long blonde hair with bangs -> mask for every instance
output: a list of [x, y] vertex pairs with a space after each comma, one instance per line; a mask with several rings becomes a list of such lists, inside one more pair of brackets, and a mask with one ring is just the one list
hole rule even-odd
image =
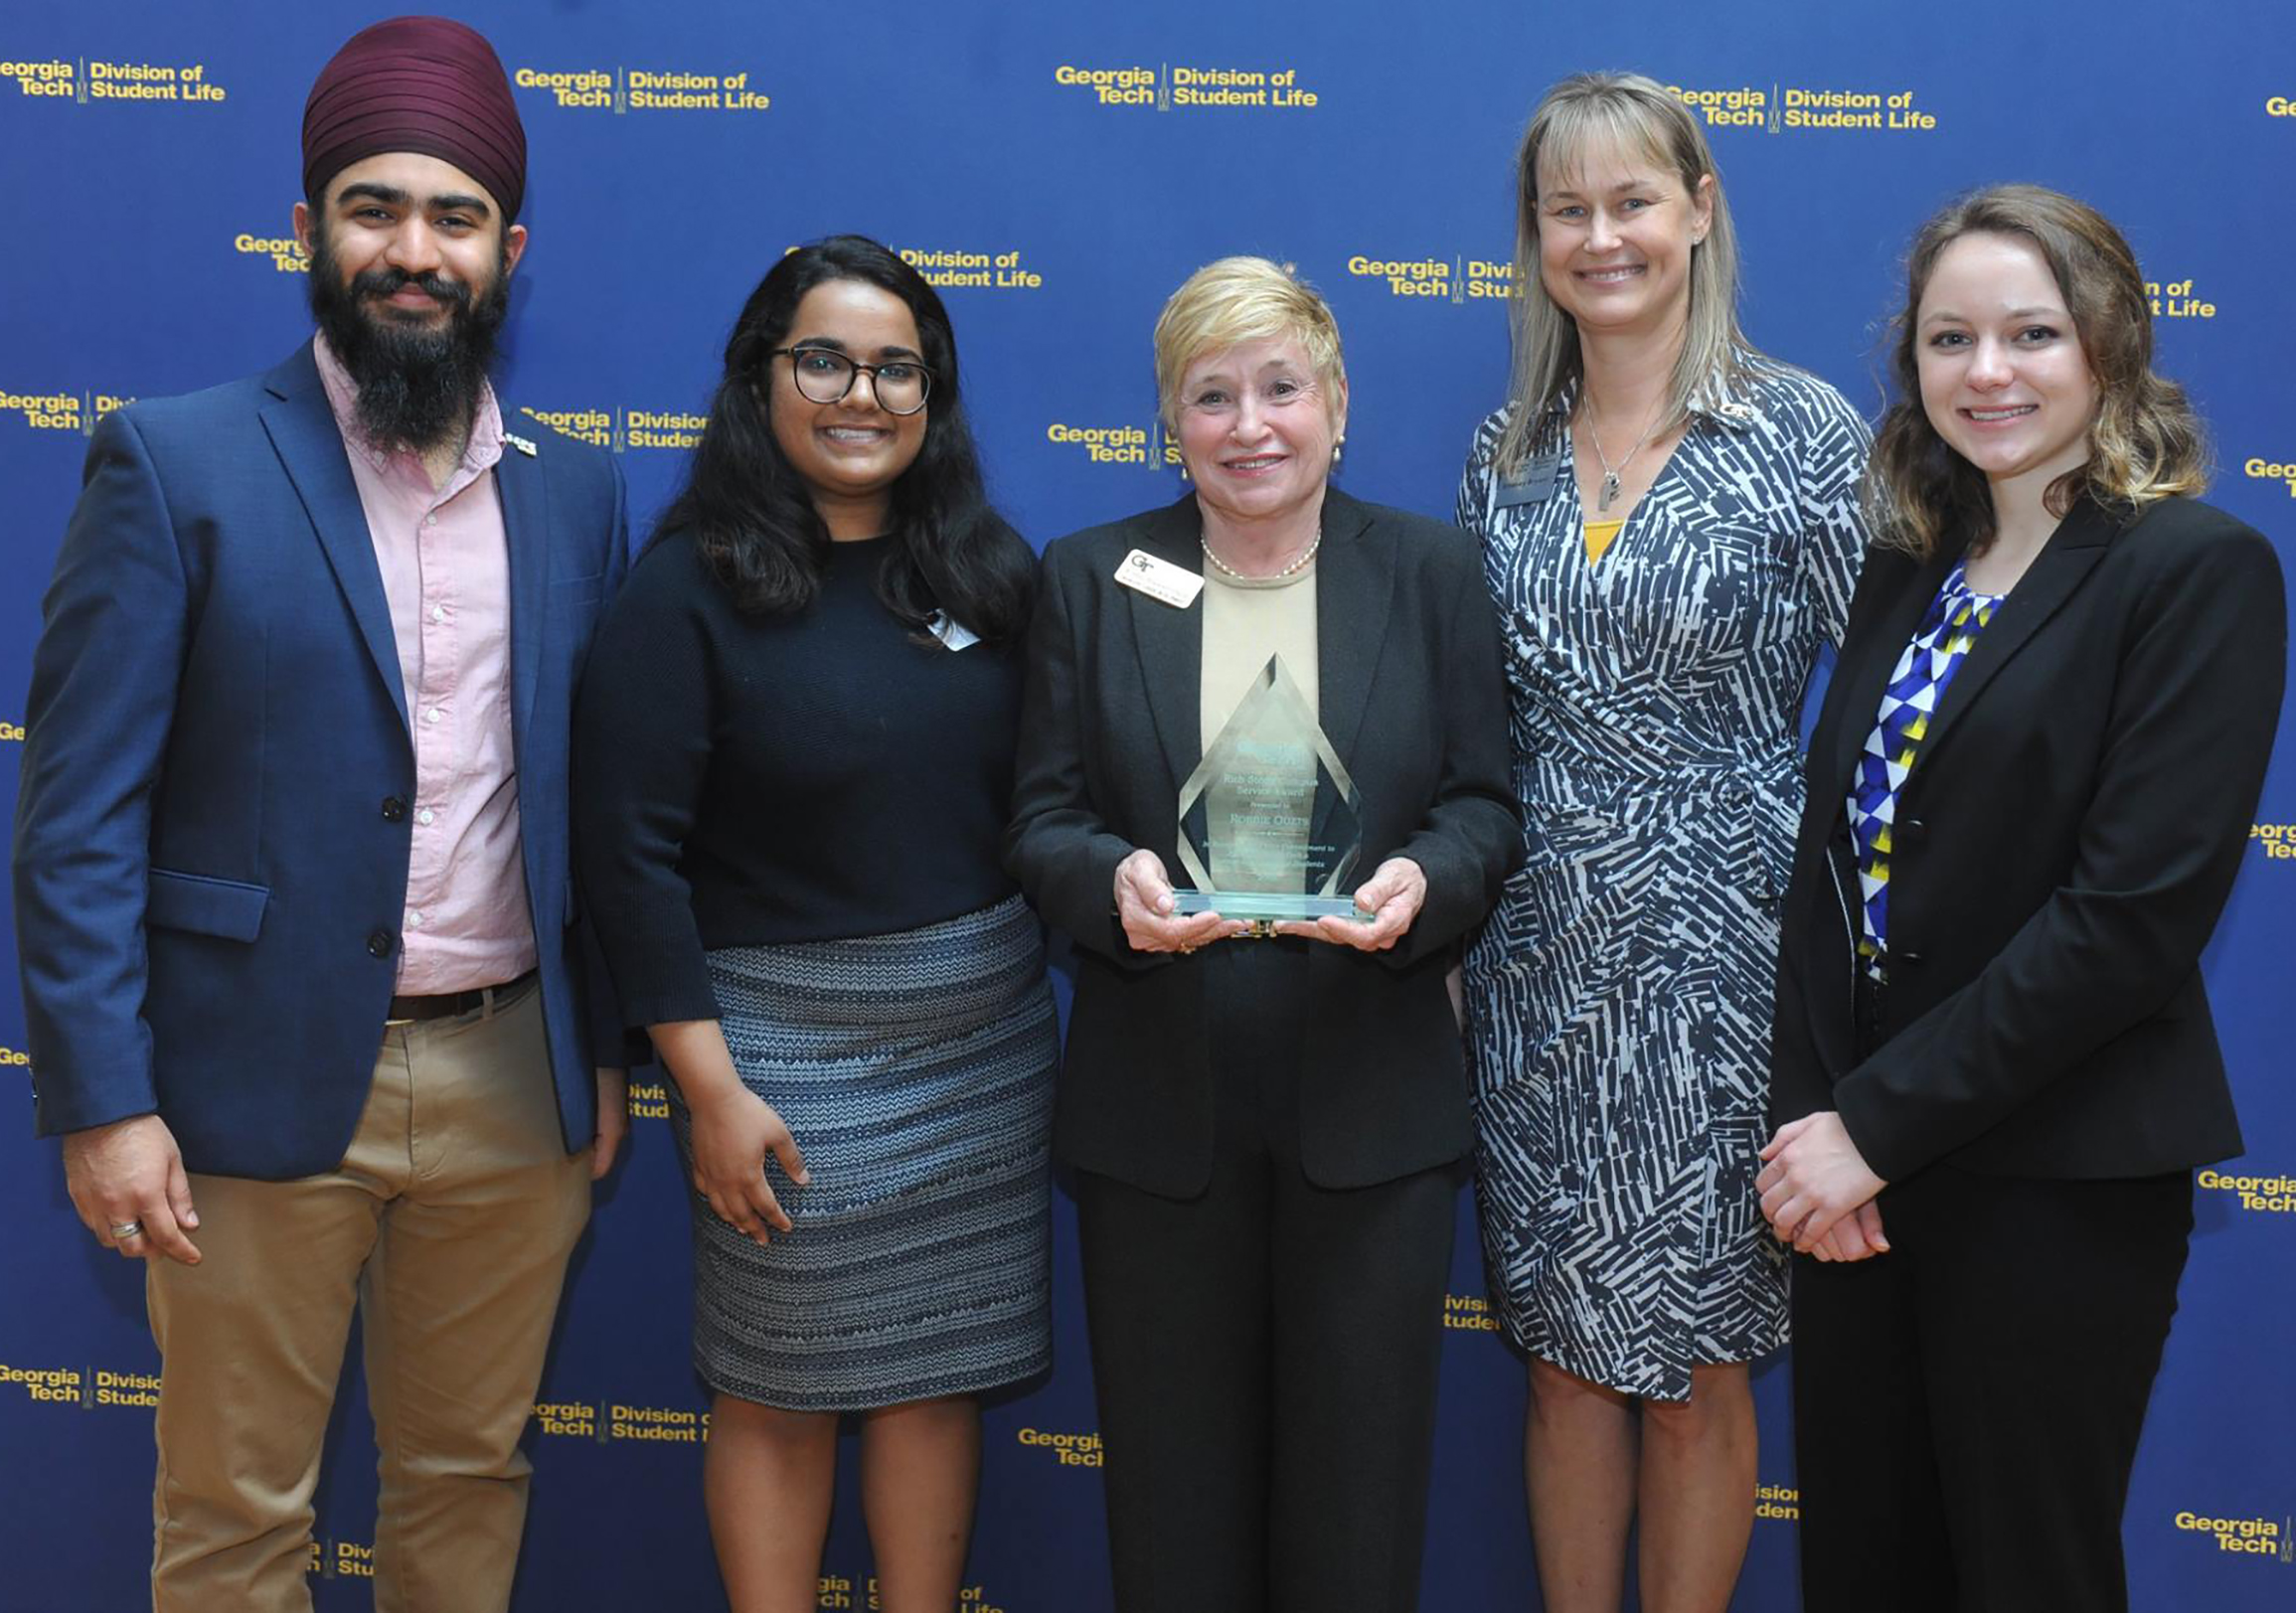
[[1584, 372], [1576, 325], [1548, 295], [1540, 272], [1540, 173], [1567, 172], [1590, 151], [1609, 150], [1646, 158], [1671, 172], [1694, 199], [1701, 179], [1714, 175], [1711, 222], [1705, 239], [1691, 249], [1687, 338], [1675, 366], [1663, 430], [1681, 422], [1701, 402], [1718, 401], [1740, 390], [1750, 349], [1737, 320], [1737, 257], [1733, 228], [1712, 151], [1692, 110], [1653, 80], [1639, 74], [1593, 73], [1569, 77], [1551, 87], [1531, 117], [1517, 156], [1518, 223], [1515, 264], [1513, 413], [1497, 446], [1497, 466], [1503, 475], [1519, 476], [1533, 448], [1546, 410]]

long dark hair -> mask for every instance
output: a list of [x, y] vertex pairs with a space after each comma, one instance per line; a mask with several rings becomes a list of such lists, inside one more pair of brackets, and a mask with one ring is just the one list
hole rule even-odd
[[891, 519], [896, 537], [877, 579], [878, 596], [896, 617], [919, 631], [942, 610], [991, 644], [1011, 642], [1026, 626], [1034, 583], [1034, 556], [989, 505], [963, 405], [954, 336], [941, 298], [914, 268], [874, 240], [847, 234], [800, 246], [776, 261], [746, 300], [724, 352], [724, 371], [686, 484], [662, 518], [660, 534], [689, 533], [705, 562], [747, 614], [795, 614], [816, 598], [831, 540], [805, 485], [778, 447], [764, 403], [772, 351], [785, 345], [801, 298], [819, 283], [850, 279], [883, 288], [908, 307], [917, 326], [922, 357], [933, 376], [922, 444], [915, 459], [892, 488]]
[[1952, 536], [1965, 536], [1969, 555], [1982, 553], [1999, 531], [1985, 475], [1945, 444], [1921, 404], [1917, 315], [1931, 273], [1946, 247], [1969, 234], [1990, 234], [2020, 238], [2040, 251], [2063, 295], [2099, 393], [2098, 416], [2090, 428], [2088, 460], [2050, 483], [2044, 506], [2060, 519], [2083, 492], [2108, 508], [2133, 513], [2164, 497], [2205, 491], [2209, 456], [2205, 433], [2183, 388], [2152, 371], [2153, 325], [2149, 298], [2137, 260], [2121, 233], [2097, 211], [2062, 193], [2028, 184], [2002, 184], [1948, 204], [1922, 226], [1908, 253], [1905, 301], [1897, 318], [1890, 366], [1897, 396], [1877, 432], [1867, 475], [1870, 518], [1879, 542], [1925, 559]]

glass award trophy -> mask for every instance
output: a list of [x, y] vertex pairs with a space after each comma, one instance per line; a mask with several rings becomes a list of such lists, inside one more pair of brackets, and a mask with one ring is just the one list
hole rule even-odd
[[1338, 916], [1370, 921], [1353, 899], [1353, 880], [1362, 852], [1362, 805], [1354, 783], [1280, 657], [1272, 655], [1183, 787], [1179, 799], [1179, 860], [1195, 889], [1175, 889], [1175, 910], [1181, 914], [1216, 910], [1225, 917], [1252, 920], [1259, 934], [1275, 921]]

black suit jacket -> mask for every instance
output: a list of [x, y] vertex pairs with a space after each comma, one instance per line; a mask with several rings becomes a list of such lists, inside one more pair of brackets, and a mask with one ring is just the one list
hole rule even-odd
[[1941, 1159], [1981, 1172], [2052, 1178], [2120, 1178], [2179, 1170], [2238, 1153], [2242, 1145], [2198, 965], [2242, 859], [2277, 723], [2286, 665], [2286, 604], [2280, 566], [2267, 540], [2229, 516], [2193, 500], [2169, 499], [2127, 524], [2085, 500], [2066, 517], [1976, 643], [1937, 710], [1898, 798], [1889, 863], [1889, 966], [1876, 1050], [1857, 1058], [1852, 1005], [1855, 879], [1832, 853], [1853, 768], [1896, 661], [1958, 553], [1921, 561], [1884, 550], [1869, 558], [1809, 754], [1806, 803], [1783, 920], [1773, 1059], [1772, 1121], [1835, 1108], [1873, 1170], [1896, 1182]]
[[[1308, 1178], [1325, 1188], [1369, 1185], [1459, 1158], [1472, 1141], [1459, 1038], [1443, 979], [1457, 940], [1485, 914], [1524, 852], [1512, 788], [1498, 627], [1472, 541], [1456, 528], [1332, 492], [1327, 493], [1318, 565], [1319, 721], [1356, 782], [1365, 808], [1359, 882], [1392, 855], [1412, 857], [1427, 876], [1426, 903], [1394, 950], [1377, 955], [1314, 942], [1303, 1046], [1300, 1148]], [[1135, 953], [1113, 915], [1114, 869], [1135, 847], [1151, 848], [1177, 877], [1178, 792], [1200, 758], [1201, 601], [1176, 609], [1115, 582], [1119, 562], [1135, 547], [1201, 574], [1200, 517], [1192, 495], [1169, 507], [1076, 534], [1049, 546], [1033, 628], [1008, 865], [1043, 914], [1080, 944], [1054, 1141], [1062, 1160], [1173, 1198], [1206, 1187], [1212, 1167], [1213, 1059], [1204, 1013], [1204, 960]]]

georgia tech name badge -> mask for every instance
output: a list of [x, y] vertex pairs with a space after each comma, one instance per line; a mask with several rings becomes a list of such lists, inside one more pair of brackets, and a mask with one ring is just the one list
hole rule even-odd
[[1114, 574], [1116, 581], [1173, 607], [1184, 609], [1192, 605], [1204, 586], [1203, 576], [1136, 548], [1126, 555]]

